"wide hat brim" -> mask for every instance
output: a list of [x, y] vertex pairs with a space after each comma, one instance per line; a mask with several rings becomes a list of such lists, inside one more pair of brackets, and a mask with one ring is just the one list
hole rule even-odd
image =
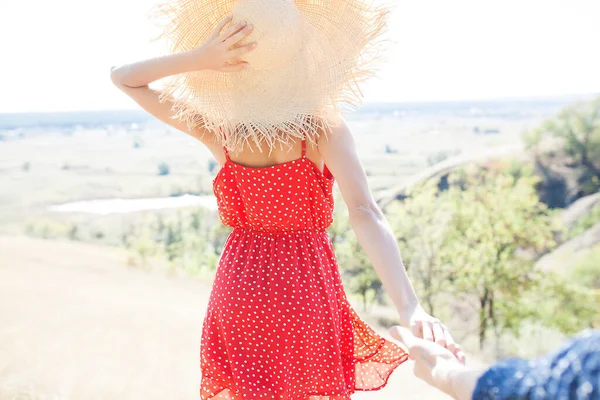
[[[362, 0], [236, 0], [171, 0], [155, 6], [150, 15], [161, 30], [157, 39], [166, 39], [166, 51], [171, 54], [195, 49], [209, 37], [218, 23], [232, 12], [235, 20], [246, 20], [256, 28], [244, 43], [257, 39], [258, 47], [249, 54], [248, 67], [238, 72], [203, 70], [180, 74], [167, 78], [160, 97], [161, 101], [169, 100], [174, 103], [175, 118], [186, 122], [189, 130], [201, 125], [215, 133], [216, 140], [233, 152], [239, 152], [251, 141], [259, 146], [265, 140], [272, 149], [275, 145], [292, 144], [294, 137], [305, 138], [314, 143], [322, 133], [327, 133], [332, 125], [337, 124], [345, 106], [353, 107], [362, 103], [361, 84], [376, 72], [379, 61], [384, 60], [382, 35], [385, 30], [390, 6], [382, 2], [375, 3]], [[281, 23], [282, 34], [274, 34], [261, 38], [261, 29], [271, 29], [274, 21]], [[298, 25], [288, 32], [290, 24], [276, 19], [289, 17], [292, 12], [297, 13]], [[270, 59], [275, 66], [270, 68], [252, 62], [251, 55]], [[286, 59], [282, 65], [275, 65], [280, 54]], [[264, 41], [268, 44], [259, 49]]]

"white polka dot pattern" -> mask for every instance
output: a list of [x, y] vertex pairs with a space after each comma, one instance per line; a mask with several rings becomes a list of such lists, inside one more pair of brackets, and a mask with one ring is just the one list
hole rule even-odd
[[376, 390], [386, 385], [389, 374], [409, 356], [398, 346], [377, 335], [353, 310], [345, 294], [332, 244], [326, 229], [333, 221], [333, 177], [326, 167], [323, 173], [305, 155], [305, 140], [300, 159], [264, 168], [247, 167], [231, 162], [225, 148], [227, 161], [213, 182], [222, 222], [234, 228], [226, 240], [216, 274], [203, 327], [201, 342], [201, 399], [253, 400], [258, 399], [314, 400], [348, 400], [355, 390]]

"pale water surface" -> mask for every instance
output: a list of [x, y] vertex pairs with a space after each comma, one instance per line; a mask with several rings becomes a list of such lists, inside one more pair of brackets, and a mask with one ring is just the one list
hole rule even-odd
[[112, 199], [102, 199], [72, 202], [51, 206], [47, 209], [54, 212], [73, 213], [84, 213], [102, 215], [121, 213], [128, 213], [140, 211], [195, 206], [202, 206], [212, 210], [217, 210], [216, 198], [212, 195], [204, 196], [191, 195], [187, 194], [180, 196], [151, 198], [129, 199], [116, 198]]

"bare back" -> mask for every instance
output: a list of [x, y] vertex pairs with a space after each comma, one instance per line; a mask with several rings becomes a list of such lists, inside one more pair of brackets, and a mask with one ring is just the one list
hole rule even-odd
[[[297, 139], [292, 139], [294, 142], [291, 147], [286, 146], [282, 149], [277, 147], [270, 151], [268, 144], [263, 141], [259, 149], [255, 143], [253, 149], [246, 149], [238, 154], [229, 153], [229, 157], [231, 161], [237, 164], [253, 168], [263, 168], [286, 163], [300, 158], [302, 153], [302, 141]], [[325, 165], [323, 158], [319, 152], [317, 147], [306, 141], [306, 157], [316, 165], [322, 173], [324, 171]], [[226, 159], [225, 155], [222, 151], [219, 155], [214, 155], [221, 165], [225, 165]]]

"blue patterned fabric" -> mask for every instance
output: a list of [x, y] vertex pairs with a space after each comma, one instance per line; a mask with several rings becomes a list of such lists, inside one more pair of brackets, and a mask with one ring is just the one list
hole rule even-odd
[[557, 351], [534, 360], [509, 359], [496, 363], [479, 378], [473, 396], [473, 400], [518, 400], [522, 399], [583, 400], [600, 399], [600, 330], [587, 330], [565, 342]]

